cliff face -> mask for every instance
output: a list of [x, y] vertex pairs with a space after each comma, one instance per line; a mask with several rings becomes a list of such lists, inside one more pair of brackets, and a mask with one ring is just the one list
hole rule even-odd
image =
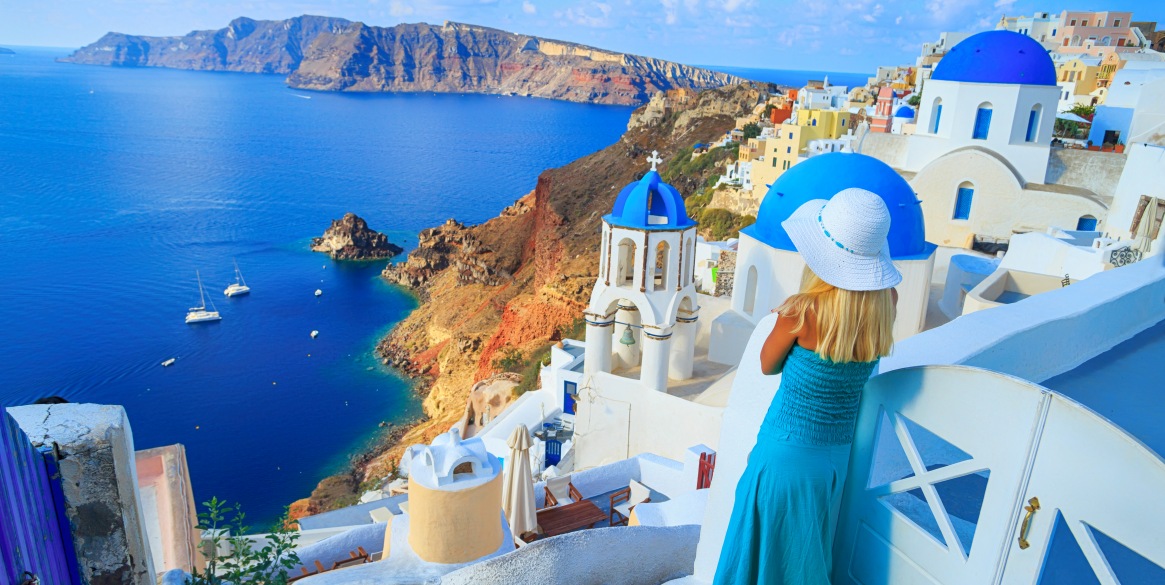
[[423, 24], [403, 24], [388, 29], [357, 24], [336, 34], [324, 33], [306, 51], [300, 67], [287, 78], [290, 86], [308, 89], [351, 91], [423, 91], [525, 95], [571, 101], [616, 104], [642, 104], [656, 91], [679, 88], [703, 89], [742, 81], [729, 75], [652, 58], [616, 53], [579, 45], [516, 34], [490, 28], [448, 22], [442, 26]]
[[194, 31], [182, 37], [157, 37], [130, 35], [114, 32], [108, 33], [96, 42], [80, 49], [60, 61], [82, 64], [172, 68], [193, 70], [288, 74], [298, 66], [302, 59], [304, 49], [323, 32], [338, 33], [354, 24], [344, 19], [306, 15], [281, 21], [258, 21], [243, 17], [235, 19], [225, 28], [212, 31]]
[[477, 93], [521, 95], [582, 102], [631, 105], [645, 103], [656, 91], [674, 89], [705, 89], [743, 81], [726, 74], [647, 57], [636, 56], [466, 24], [403, 24], [385, 29], [335, 18], [303, 16], [283, 21], [257, 21], [241, 17], [218, 31], [195, 31], [181, 37], [153, 37], [109, 33], [96, 42], [80, 49], [61, 61], [97, 65], [166, 67], [184, 69], [288, 74], [287, 83], [292, 87], [312, 90]]
[[533, 359], [552, 337], [581, 317], [598, 273], [601, 216], [609, 212], [619, 189], [647, 171], [646, 156], [657, 148], [665, 160], [661, 170], [666, 172], [672, 154], [697, 142], [711, 141], [733, 127], [735, 117], [750, 111], [771, 88], [748, 84], [706, 91], [685, 104], [644, 120], [645, 107], [633, 114], [631, 128], [616, 144], [561, 168], [545, 171], [539, 178], [535, 190], [485, 224], [467, 227], [451, 221], [422, 235], [420, 246], [410, 254], [408, 260], [385, 269], [387, 279], [413, 286], [425, 301], [382, 342], [377, 350], [412, 377], [425, 378], [428, 390], [423, 406], [428, 420], [412, 428], [390, 449], [366, 466], [365, 477], [381, 477], [406, 445], [429, 441], [458, 421], [466, 413], [466, 402], [473, 384], [498, 372], [498, 357], [516, 352]]

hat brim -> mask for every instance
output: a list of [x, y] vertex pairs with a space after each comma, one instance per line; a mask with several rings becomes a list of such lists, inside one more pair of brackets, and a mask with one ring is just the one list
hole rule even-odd
[[839, 246], [822, 232], [817, 218], [827, 201], [818, 199], [806, 202], [781, 224], [795, 247], [811, 270], [826, 283], [845, 290], [862, 291], [882, 290], [896, 286], [902, 281], [902, 275], [894, 266], [887, 243], [876, 256], [864, 256], [847, 251]]

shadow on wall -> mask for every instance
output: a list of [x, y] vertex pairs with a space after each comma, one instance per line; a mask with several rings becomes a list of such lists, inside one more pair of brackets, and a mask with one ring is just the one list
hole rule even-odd
[[517, 551], [448, 574], [441, 580], [442, 585], [595, 585], [610, 583], [641, 584], [656, 584], [683, 577], [692, 573], [700, 527], [692, 525], [675, 527], [652, 527], [644, 526], [601, 528], [576, 532], [535, 542]]

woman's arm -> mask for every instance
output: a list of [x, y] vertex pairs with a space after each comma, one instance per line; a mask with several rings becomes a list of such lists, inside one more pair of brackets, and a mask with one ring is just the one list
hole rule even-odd
[[799, 336], [790, 331], [795, 324], [792, 318], [780, 316], [764, 343], [760, 352], [760, 360], [762, 371], [765, 375], [773, 375], [781, 372], [786, 358]]

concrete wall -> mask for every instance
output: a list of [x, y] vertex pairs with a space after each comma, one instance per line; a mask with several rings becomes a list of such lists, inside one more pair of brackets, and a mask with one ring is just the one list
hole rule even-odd
[[1104, 198], [1113, 198], [1126, 161], [1125, 155], [1121, 154], [1082, 150], [1057, 148], [1052, 150], [1047, 175], [1047, 183], [1081, 188], [1092, 192]]
[[535, 542], [516, 551], [448, 574], [439, 582], [443, 585], [595, 585], [617, 583], [627, 585], [654, 585], [690, 574], [699, 532], [699, 526], [659, 527], [635, 526], [594, 529], [576, 532]]
[[71, 526], [74, 545], [80, 561], [82, 581], [91, 585], [154, 585], [156, 573], [149, 547], [138, 492], [132, 433], [124, 409], [120, 406], [88, 404], [23, 405], [8, 410], [35, 445], [57, 445], [62, 456], [59, 463], [66, 506], [66, 516]]
[[201, 568], [203, 560], [197, 546], [199, 537], [197, 513], [183, 445], [177, 444], [139, 451], [135, 455], [135, 461], [138, 472], [138, 482], [153, 560], [156, 570], [160, 572], [175, 569], [191, 572], [195, 567]]

